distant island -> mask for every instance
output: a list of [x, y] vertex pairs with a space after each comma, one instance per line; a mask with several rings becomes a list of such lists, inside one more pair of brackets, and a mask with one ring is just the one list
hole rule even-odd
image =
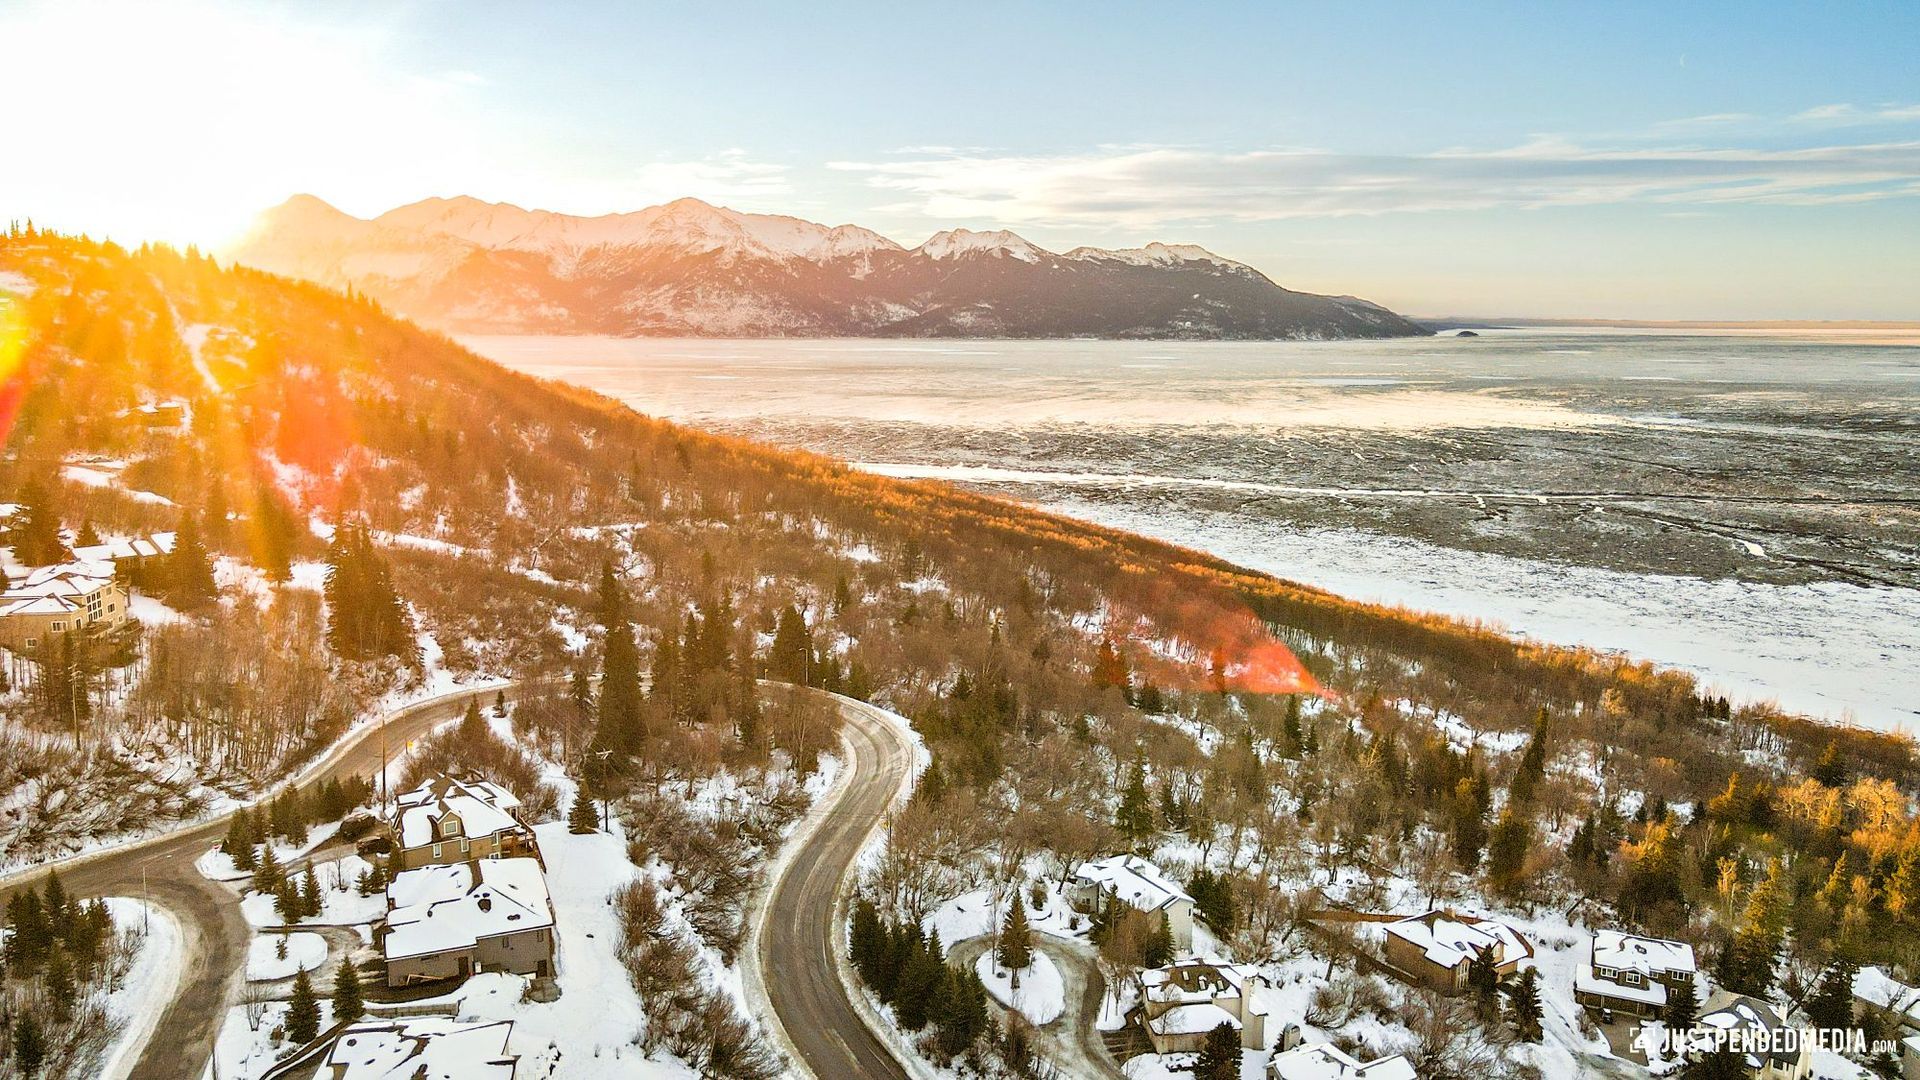
[[231, 256], [243, 264], [369, 295], [403, 314], [453, 331], [475, 333], [749, 337], [1097, 338], [1192, 340], [1320, 340], [1425, 336], [1430, 329], [1365, 299], [1290, 291], [1251, 267], [1193, 245], [1152, 243], [1142, 248], [1048, 251], [1008, 231], [943, 230], [913, 249], [855, 225], [828, 226], [787, 216], [743, 213], [688, 198], [626, 214], [579, 217], [462, 197], [428, 199], [363, 220], [302, 194], [265, 213]]

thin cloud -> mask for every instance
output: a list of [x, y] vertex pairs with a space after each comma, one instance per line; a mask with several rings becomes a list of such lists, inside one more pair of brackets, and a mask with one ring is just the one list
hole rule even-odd
[[1129, 229], [1211, 221], [1239, 222], [1420, 212], [1640, 203], [1722, 205], [1737, 203], [1818, 205], [1913, 197], [1920, 182], [1920, 142], [1893, 142], [1781, 150], [1680, 148], [1590, 149], [1560, 138], [1542, 137], [1516, 146], [1492, 150], [1452, 149], [1423, 155], [1369, 155], [1298, 149], [1225, 152], [1168, 147], [1061, 155], [926, 155], [908, 160], [828, 163], [831, 169], [861, 175], [872, 188], [895, 194], [893, 206], [941, 220], [984, 220], [1033, 226], [1088, 226]]
[[735, 149], [697, 160], [647, 163], [635, 170], [631, 185], [632, 196], [641, 206], [689, 196], [742, 209], [783, 209], [793, 193], [789, 166], [752, 160], [744, 150]]
[[1789, 122], [1796, 125], [1838, 127], [1877, 124], [1894, 124], [1920, 120], [1920, 104], [1885, 103], [1880, 105], [1862, 106], [1850, 103], [1831, 103], [1806, 109], [1789, 117]]

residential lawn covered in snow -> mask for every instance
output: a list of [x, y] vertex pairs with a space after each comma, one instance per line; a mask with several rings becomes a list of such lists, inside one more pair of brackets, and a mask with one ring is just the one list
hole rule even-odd
[[[236, 868], [231, 857], [215, 847], [196, 859], [195, 868], [203, 876], [215, 881], [233, 881], [250, 878], [253, 871]], [[296, 846], [277, 840], [272, 845], [276, 859], [283, 865], [306, 854], [328, 841], [338, 832], [339, 822], [331, 822], [310, 827], [307, 842]]]
[[[377, 891], [370, 896], [361, 896], [355, 885], [361, 873], [369, 868], [369, 864], [357, 855], [349, 855], [340, 859], [314, 865], [314, 873], [321, 886], [322, 910], [320, 916], [298, 920], [298, 924], [347, 925], [370, 923], [386, 913], [384, 891]], [[275, 909], [275, 896], [250, 891], [241, 902], [241, 911], [251, 926], [271, 927], [287, 925]]]
[[[289, 1006], [286, 1002], [274, 1001], [230, 1008], [217, 1039], [210, 1077], [217, 1076], [222, 1080], [256, 1080], [275, 1064], [278, 1058], [295, 1048], [284, 1037], [284, 1025]], [[331, 1003], [323, 992], [319, 1001], [322, 1031], [333, 1025]], [[249, 1021], [249, 1012], [255, 1013], [256, 1020]]]
[[[272, 981], [290, 978], [300, 971], [314, 971], [325, 963], [328, 951], [325, 937], [315, 933], [295, 932], [293, 933], [256, 935], [250, 943], [245, 977], [249, 982]], [[286, 947], [286, 957], [280, 956], [280, 946], [283, 941]]]
[[1014, 972], [996, 965], [993, 953], [990, 949], [979, 957], [975, 967], [989, 995], [1004, 1006], [1018, 1011], [1037, 1027], [1055, 1020], [1065, 1010], [1063, 978], [1049, 957], [1037, 950], [1033, 952], [1031, 965], [1018, 973], [1019, 987], [1013, 988]]

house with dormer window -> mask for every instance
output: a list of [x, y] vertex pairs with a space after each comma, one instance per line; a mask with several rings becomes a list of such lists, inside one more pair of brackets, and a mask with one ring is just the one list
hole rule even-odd
[[1695, 992], [1697, 969], [1693, 946], [1683, 942], [1638, 936], [1615, 930], [1600, 930], [1593, 933], [1587, 959], [1575, 969], [1574, 998], [1582, 1006], [1643, 1017], [1655, 1017], [1667, 1003], [1670, 992]]
[[487, 859], [539, 856], [532, 830], [520, 815], [520, 800], [501, 786], [485, 779], [435, 776], [397, 797], [389, 824], [394, 838], [393, 869], [401, 871], [437, 864], [452, 864]]
[[388, 914], [375, 933], [384, 957], [388, 986], [464, 978], [481, 971], [502, 971], [539, 977], [554, 974], [554, 918], [548, 888], [538, 860], [521, 857], [427, 866], [397, 874], [387, 889]]

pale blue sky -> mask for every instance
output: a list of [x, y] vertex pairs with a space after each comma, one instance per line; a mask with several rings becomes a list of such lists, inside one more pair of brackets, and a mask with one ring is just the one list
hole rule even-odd
[[278, 6], [195, 0], [163, 5], [0, 3], [0, 40], [31, 42], [23, 66], [4, 76], [16, 145], [48, 148], [0, 169], [0, 213], [121, 236], [220, 241], [257, 209], [303, 189], [366, 216], [425, 195], [462, 193], [582, 214], [631, 209], [688, 193], [738, 208], [866, 224], [911, 245], [943, 226], [1009, 227], [1048, 247], [1191, 240], [1258, 266], [1289, 287], [1362, 294], [1409, 312], [1727, 318], [1920, 318], [1920, 5], [1574, 5], [1502, 4], [1018, 5], [487, 4], [434, 2]]

